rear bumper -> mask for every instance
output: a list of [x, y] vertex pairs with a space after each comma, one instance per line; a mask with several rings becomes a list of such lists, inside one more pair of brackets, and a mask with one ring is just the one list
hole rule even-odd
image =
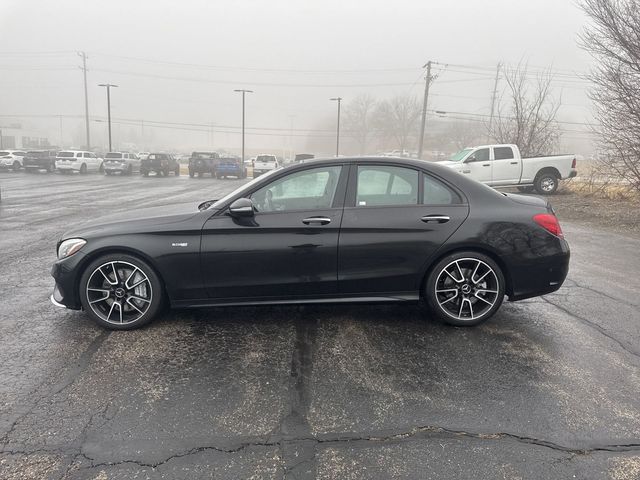
[[55, 166], [57, 170], [64, 171], [79, 171], [80, 169], [80, 164], [62, 163], [56, 162]]
[[569, 174], [568, 177], [569, 178], [573, 178], [577, 176], [577, 171], [576, 169], [572, 169]]
[[515, 264], [511, 263], [509, 271], [511, 282], [512, 292], [509, 296], [509, 301], [516, 301], [543, 295], [557, 291], [562, 285], [566, 278], [569, 270], [570, 250], [567, 242], [563, 238], [561, 241], [561, 252], [549, 256]]

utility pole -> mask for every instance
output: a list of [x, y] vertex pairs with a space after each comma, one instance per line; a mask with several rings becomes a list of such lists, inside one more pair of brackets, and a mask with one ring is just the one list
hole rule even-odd
[[489, 120], [488, 131], [488, 142], [490, 141], [494, 115], [495, 108], [495, 104], [497, 97], [497, 90], [501, 65], [500, 61], [497, 65], [496, 74], [494, 83], [494, 87], [492, 95], [490, 114]]
[[253, 93], [253, 91], [244, 89], [235, 89], [234, 92], [242, 92], [242, 165], [244, 165], [245, 155], [245, 97], [246, 93]]
[[90, 132], [89, 117], [88, 99], [87, 78], [87, 70], [86, 63], [87, 57], [85, 52], [78, 52], [78, 55], [82, 58], [83, 66], [82, 66], [84, 81], [85, 110], [86, 136], [86, 149], [91, 150]]
[[110, 94], [110, 87], [118, 87], [118, 85], [112, 84], [99, 84], [98, 86], [102, 87], [106, 87], [107, 95], [108, 117], [108, 132], [109, 152], [113, 151], [112, 150], [112, 138], [111, 121], [111, 117]]
[[62, 115], [59, 115], [59, 147], [62, 148], [63, 148], [63, 119]]
[[337, 101], [337, 114], [336, 147], [336, 152], [335, 156], [338, 157], [339, 155], [339, 151], [340, 129], [340, 123], [341, 105], [342, 97], [336, 97], [329, 99], [332, 101]]
[[427, 71], [425, 79], [425, 88], [423, 102], [423, 106], [421, 120], [421, 125], [418, 148], [418, 158], [422, 159], [426, 121], [427, 108], [428, 104], [429, 91], [430, 85], [433, 79], [431, 75], [431, 71], [432, 61], [428, 61], [423, 67], [423, 68], [427, 67]]

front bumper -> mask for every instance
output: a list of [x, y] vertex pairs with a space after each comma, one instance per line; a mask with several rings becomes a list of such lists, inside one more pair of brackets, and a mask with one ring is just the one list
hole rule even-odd
[[51, 274], [55, 281], [53, 292], [51, 296], [51, 300], [54, 305], [76, 310], [81, 309], [81, 304], [79, 296], [79, 279], [78, 272], [82, 271], [81, 267], [86, 258], [82, 252], [78, 252], [73, 255], [64, 259], [56, 261], [53, 265], [51, 270]]

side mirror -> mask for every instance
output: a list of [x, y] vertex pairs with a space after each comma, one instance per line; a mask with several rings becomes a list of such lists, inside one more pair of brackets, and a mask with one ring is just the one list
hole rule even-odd
[[230, 205], [229, 210], [231, 216], [238, 217], [252, 217], [254, 214], [254, 208], [252, 200], [248, 198], [239, 198]]

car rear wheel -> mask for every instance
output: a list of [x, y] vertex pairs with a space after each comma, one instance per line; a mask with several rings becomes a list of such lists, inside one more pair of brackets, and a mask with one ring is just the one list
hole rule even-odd
[[87, 168], [86, 164], [82, 164], [79, 171], [80, 174], [86, 174], [87, 172]]
[[433, 314], [446, 323], [457, 326], [472, 326], [482, 323], [493, 315], [499, 308], [502, 303], [505, 293], [505, 282], [503, 273], [497, 264], [488, 256], [475, 252], [468, 251], [455, 253], [446, 257], [436, 264], [430, 273], [426, 283], [425, 297], [430, 310]]
[[180, 176], [180, 165], [177, 165], [175, 168], [174, 172], [175, 176]]
[[12, 169], [15, 172], [20, 170], [21, 166], [20, 162], [16, 160], [16, 161], [13, 162]]
[[538, 175], [534, 181], [535, 189], [541, 194], [546, 195], [553, 194], [557, 189], [559, 185], [559, 181], [558, 177], [554, 174], [545, 172]]
[[195, 172], [191, 169], [189, 169], [189, 176], [192, 178], [194, 178], [195, 174]]
[[110, 254], [99, 258], [89, 264], [82, 274], [80, 282], [80, 297], [83, 308], [96, 323], [106, 328], [118, 330], [128, 330], [137, 328], [151, 321], [162, 307], [162, 285], [158, 276], [148, 264], [136, 257], [122, 254]]

